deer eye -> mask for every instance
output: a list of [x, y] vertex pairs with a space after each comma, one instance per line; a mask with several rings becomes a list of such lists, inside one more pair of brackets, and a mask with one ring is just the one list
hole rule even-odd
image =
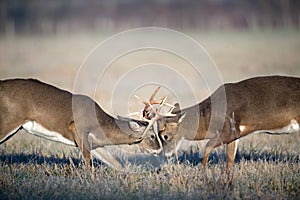
[[166, 142], [168, 139], [168, 135], [164, 135], [163, 138]]

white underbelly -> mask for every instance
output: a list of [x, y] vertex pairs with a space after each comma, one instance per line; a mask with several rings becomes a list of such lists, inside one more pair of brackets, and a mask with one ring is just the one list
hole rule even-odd
[[[286, 126], [282, 128], [270, 130], [259, 130], [252, 132], [255, 133], [265, 133], [278, 135], [283, 134], [287, 134], [299, 132], [300, 128], [300, 127], [297, 121], [293, 119], [292, 118], [291, 122], [289, 122], [291, 123]], [[240, 125], [240, 127], [239, 127], [242, 133], [244, 129], [245, 129], [247, 125]]]
[[74, 142], [67, 139], [60, 134], [54, 131], [51, 131], [39, 124], [34, 121], [28, 121], [22, 126], [28, 133], [50, 140], [57, 142], [63, 143], [69, 145], [75, 146], [75, 144]]

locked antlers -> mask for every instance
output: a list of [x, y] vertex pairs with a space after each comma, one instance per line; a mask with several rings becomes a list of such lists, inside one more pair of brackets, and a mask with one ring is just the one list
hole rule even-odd
[[[144, 109], [142, 113], [142, 116], [147, 119], [150, 120], [154, 117], [155, 117], [155, 113], [156, 114], [163, 116], [174, 116], [172, 113], [172, 112], [175, 107], [176, 106], [166, 103], [167, 96], [165, 96], [159, 100], [154, 100], [155, 95], [156, 95], [160, 88], [159, 86], [153, 93], [150, 98], [149, 101], [147, 101], [136, 95], [134, 96], [145, 105]], [[170, 108], [168, 112], [166, 113], [161, 113], [161, 110], [163, 106], [166, 106]], [[155, 107], [154, 109], [154, 105], [157, 104], [160, 106], [156, 109]]]
[[[170, 104], [166, 103], [167, 96], [164, 96], [162, 99], [158, 100], [154, 100], [155, 95], [156, 95], [160, 88], [159, 86], [153, 93], [150, 98], [149, 101], [147, 101], [136, 95], [135, 97], [144, 104], [145, 104], [145, 106], [141, 116], [143, 120], [148, 121], [149, 123], [147, 127], [144, 131], [142, 137], [143, 139], [145, 136], [145, 135], [150, 128], [155, 124], [155, 122], [164, 117], [170, 117], [177, 116], [171, 112], [174, 110], [175, 106], [174, 106]], [[168, 112], [165, 113], [161, 112], [161, 111], [164, 105], [170, 108]], [[155, 104], [159, 105], [159, 107], [157, 108], [152, 105], [156, 105]], [[156, 134], [158, 134], [156, 130]], [[159, 139], [158, 135], [157, 136]]]

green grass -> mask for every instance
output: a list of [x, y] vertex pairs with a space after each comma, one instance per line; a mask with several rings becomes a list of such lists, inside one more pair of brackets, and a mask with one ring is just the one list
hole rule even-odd
[[139, 166], [130, 166], [122, 172], [97, 163], [92, 170], [86, 169], [80, 158], [80, 153], [78, 149], [42, 139], [29, 136], [23, 133], [0, 146], [0, 193], [1, 199], [113, 199], [170, 199], [177, 198], [194, 199], [198, 198], [211, 199], [298, 199], [300, 195], [299, 135], [295, 134], [279, 136], [259, 135], [243, 138], [240, 144], [233, 175], [230, 180], [224, 172], [225, 167], [224, 148], [216, 149], [212, 154], [207, 168], [203, 169], [200, 164], [202, 155], [194, 149], [180, 156], [178, 162], [172, 162], [158, 170]]

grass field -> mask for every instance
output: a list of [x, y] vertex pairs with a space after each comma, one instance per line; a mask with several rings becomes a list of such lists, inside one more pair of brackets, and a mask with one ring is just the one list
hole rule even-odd
[[294, 134], [290, 135], [278, 136], [261, 135], [244, 138], [240, 143], [233, 176], [230, 184], [224, 172], [225, 166], [224, 152], [223, 148], [219, 148], [211, 155], [209, 166], [205, 170], [200, 165], [201, 155], [194, 149], [180, 156], [178, 162], [173, 162], [163, 167], [159, 170], [137, 166], [128, 166], [123, 172], [98, 164], [91, 172], [82, 165], [78, 149], [36, 138], [31, 138], [24, 133], [1, 146], [0, 166], [0, 189], [1, 199], [56, 199], [60, 198], [69, 199], [109, 199], [113, 198], [126, 199], [164, 199], [181, 198], [194, 199], [198, 198], [213, 199], [299, 199], [300, 190], [299, 135]]
[[[189, 199], [299, 199], [300, 195], [300, 134], [273, 136], [264, 134], [247, 136], [240, 141], [232, 179], [228, 183], [228, 177], [223, 173], [225, 168], [224, 148], [218, 148], [212, 154], [207, 168], [203, 169], [200, 164], [202, 155], [197, 146], [193, 146], [179, 156], [178, 160], [172, 162], [158, 170], [152, 168], [135, 165], [128, 166], [124, 171], [115, 170], [96, 162], [94, 169], [90, 171], [83, 166], [79, 149], [38, 138], [21, 132], [5, 143], [0, 145], [0, 199], [116, 199], [172, 199], [176, 198]], [[279, 74], [291, 75], [300, 77], [300, 37], [299, 30], [286, 30], [227, 31], [221, 32], [185, 32], [190, 36], [194, 38], [206, 48], [217, 65], [225, 82], [237, 81], [249, 77], [258, 75]], [[71, 91], [79, 66], [90, 50], [110, 34], [80, 33], [81, 34], [54, 36], [20, 36], [12, 38], [0, 38], [0, 79], [18, 77], [34, 77]], [[104, 107], [109, 107], [109, 100], [98, 103]]]

